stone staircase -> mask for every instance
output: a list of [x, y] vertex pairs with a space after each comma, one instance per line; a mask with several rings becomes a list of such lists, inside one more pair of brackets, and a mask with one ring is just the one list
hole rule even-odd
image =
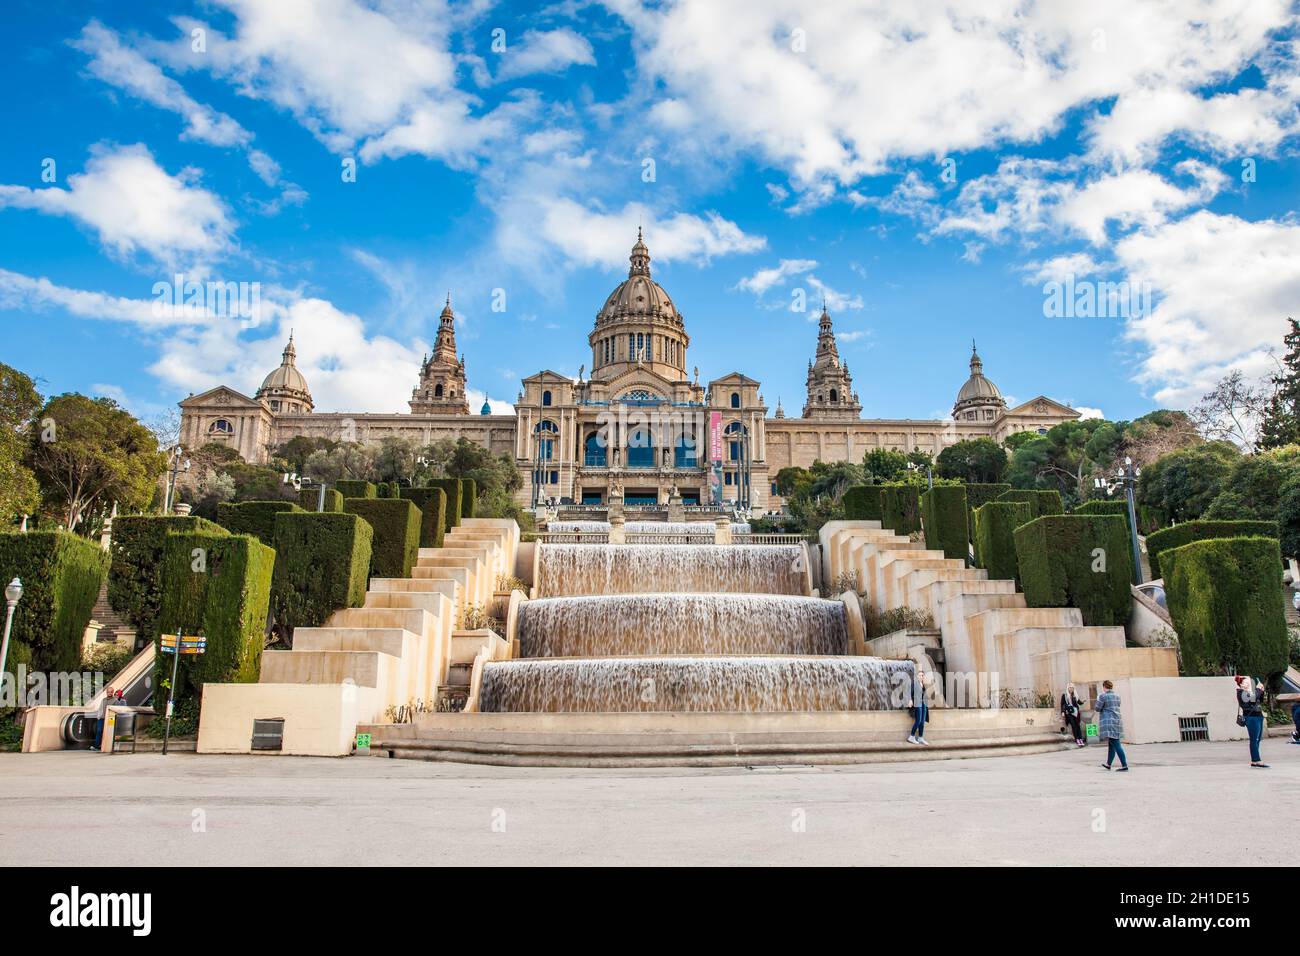
[[91, 621], [99, 625], [98, 637], [100, 641], [120, 641], [133, 648], [137, 634], [136, 629], [111, 608], [107, 594], [107, 580], [101, 586], [96, 602], [91, 613]]

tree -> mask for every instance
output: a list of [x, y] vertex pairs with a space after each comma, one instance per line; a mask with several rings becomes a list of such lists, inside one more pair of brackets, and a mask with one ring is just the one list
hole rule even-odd
[[[1113, 424], [1100, 419], [1066, 421], [1053, 427], [1047, 433], [1020, 446], [1013, 455], [1006, 471], [1006, 480], [1016, 488], [1030, 489], [1041, 488], [1058, 490], [1069, 506], [1087, 499], [1088, 485], [1098, 462], [1089, 454], [1089, 445], [1097, 431]], [[1108, 431], [1091, 450], [1093, 455], [1108, 454], [1114, 446]]]
[[332, 483], [340, 479], [376, 481], [375, 459], [379, 446], [372, 444], [342, 443], [332, 448], [315, 451], [308, 456], [302, 474], [317, 480], [323, 480]]
[[1224, 488], [1234, 464], [1241, 456], [1237, 446], [1229, 442], [1209, 442], [1167, 453], [1143, 468], [1136, 491], [1136, 499], [1139, 505], [1149, 509], [1160, 524], [1193, 520], [1201, 517]]
[[864, 456], [863, 465], [868, 477], [882, 483], [888, 483], [898, 481], [907, 470], [909, 463], [909, 457], [902, 452], [883, 448], [870, 449]]
[[829, 462], [815, 461], [811, 470], [813, 480], [806, 493], [810, 498], [825, 497], [837, 505], [846, 489], [852, 485], [865, 483], [868, 477], [862, 466], [847, 462]]
[[401, 481], [412, 487], [425, 468], [421, 460], [421, 448], [419, 443], [413, 439], [399, 436], [382, 438], [374, 460], [376, 479], [380, 481]]
[[280, 459], [290, 470], [299, 474], [306, 474], [306, 463], [312, 453], [323, 450], [328, 451], [336, 447], [338, 443], [330, 439], [319, 437], [296, 436], [274, 449], [273, 458]]
[[1042, 436], [1032, 431], [1023, 431], [1008, 435], [1003, 442], [1003, 446], [1008, 452], [1013, 453], [1021, 447], [1029, 442]]
[[1283, 340], [1288, 351], [1282, 360], [1278, 375], [1272, 377], [1273, 393], [1265, 409], [1259, 431], [1259, 448], [1270, 449], [1300, 442], [1300, 323], [1288, 316], [1289, 330]]
[[941, 477], [956, 479], [969, 483], [1000, 483], [1008, 463], [1007, 452], [989, 437], [982, 438], [962, 440], [940, 452], [936, 464], [938, 473]]
[[1240, 457], [1234, 464], [1223, 485], [1224, 490], [1211, 502], [1204, 515], [1208, 520], [1276, 520], [1283, 484], [1297, 471], [1292, 463], [1280, 460], [1270, 453]]
[[813, 479], [810, 470], [797, 466], [788, 466], [779, 470], [775, 478], [777, 493], [782, 497], [789, 499], [793, 497], [801, 490], [811, 485]]
[[1200, 403], [1191, 410], [1190, 416], [1206, 439], [1230, 441], [1249, 452], [1255, 452], [1257, 426], [1268, 405], [1268, 399], [1260, 386], [1246, 381], [1241, 371], [1235, 369], [1218, 382], [1214, 389], [1204, 395]]
[[34, 418], [43, 404], [32, 378], [0, 362], [0, 521], [6, 524], [16, 516], [35, 513], [40, 503], [40, 490], [36, 477], [25, 463], [30, 432]]
[[110, 398], [91, 399], [74, 392], [52, 398], [40, 413], [40, 421], [30, 437], [29, 460], [48, 505], [58, 509], [63, 526], [72, 531], [94, 504], [115, 501], [124, 511], [143, 509], [151, 500], [156, 483], [166, 468], [166, 457], [152, 432]]

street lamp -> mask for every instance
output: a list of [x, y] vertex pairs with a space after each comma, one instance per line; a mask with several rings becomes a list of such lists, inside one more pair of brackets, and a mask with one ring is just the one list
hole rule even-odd
[[1099, 477], [1094, 480], [1094, 487], [1099, 490], [1104, 490], [1108, 496], [1118, 488], [1123, 486], [1126, 496], [1131, 544], [1133, 554], [1135, 582], [1140, 585], [1143, 581], [1140, 559], [1140, 552], [1135, 511], [1135, 488], [1141, 473], [1140, 469], [1133, 466], [1131, 457], [1125, 457], [1123, 466], [1117, 468], [1113, 480]]
[[[0, 642], [0, 686], [3, 683], [13, 616], [17, 605], [22, 596], [23, 590], [20, 579], [16, 576], [5, 588], [4, 593], [7, 606], [6, 617], [2, 642]], [[15, 694], [18, 690], [15, 682]]]
[[184, 447], [178, 444], [171, 449], [172, 466], [165, 496], [164, 509], [164, 514], [170, 514], [173, 508], [176, 482], [180, 471], [189, 471], [192, 462], [187, 458], [182, 461], [184, 454]]
[[309, 489], [313, 486], [318, 486], [319, 490], [318, 503], [318, 513], [324, 513], [325, 493], [328, 487], [328, 482], [324, 480], [317, 481], [309, 477], [300, 477], [295, 473], [282, 473], [282, 483], [287, 485], [292, 484], [295, 490], [301, 490], [305, 487]]
[[[927, 484], [929, 489], [932, 490], [934, 486], [933, 484], [932, 463], [927, 462], [925, 468], [927, 475]], [[921, 466], [915, 462], [908, 462], [906, 466], [909, 471], [918, 471]]]

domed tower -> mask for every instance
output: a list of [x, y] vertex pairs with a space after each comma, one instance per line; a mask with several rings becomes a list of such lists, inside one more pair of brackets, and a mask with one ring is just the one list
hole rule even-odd
[[970, 376], [959, 392], [953, 408], [953, 416], [954, 420], [992, 422], [1006, 407], [1006, 402], [997, 386], [983, 374], [982, 362], [972, 341], [972, 355], [970, 361]]
[[412, 414], [459, 414], [468, 415], [470, 411], [466, 397], [466, 368], [463, 358], [457, 358], [455, 338], [455, 317], [448, 294], [445, 306], [440, 316], [438, 330], [432, 355], [425, 358], [421, 366], [420, 380], [409, 402]]
[[267, 402], [273, 414], [297, 414], [313, 412], [314, 404], [305, 377], [296, 367], [296, 353], [292, 333], [283, 351], [281, 365], [266, 377], [254, 397]]
[[686, 379], [688, 336], [681, 316], [664, 289], [651, 278], [650, 255], [639, 227], [637, 240], [632, 248], [628, 278], [611, 293], [597, 315], [595, 325], [588, 337], [593, 359], [591, 377], [593, 382], [607, 382], [631, 368], [647, 368], [671, 382]]
[[815, 359], [809, 362], [806, 382], [807, 398], [803, 411], [803, 418], [822, 419], [855, 419], [860, 417], [861, 409], [847, 365], [841, 362], [833, 330], [833, 324], [824, 301], [819, 321], [819, 331]]

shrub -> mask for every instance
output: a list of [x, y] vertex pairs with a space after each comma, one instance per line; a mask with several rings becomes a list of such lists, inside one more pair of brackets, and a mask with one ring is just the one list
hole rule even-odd
[[1008, 501], [1022, 501], [1030, 504], [1034, 518], [1053, 515], [1064, 515], [1064, 506], [1060, 493], [1055, 490], [1036, 490], [1014, 489], [1001, 495], [997, 500]]
[[969, 533], [971, 542], [975, 541], [974, 511], [989, 501], [997, 500], [1001, 495], [1011, 490], [1011, 485], [1004, 483], [969, 483], [965, 485], [969, 516]]
[[372, 548], [369, 575], [373, 577], [409, 578], [418, 557], [422, 516], [419, 508], [407, 499], [346, 498], [344, 504], [345, 512], [358, 515], [370, 524], [373, 530]]
[[401, 488], [401, 497], [412, 501], [422, 512], [421, 530], [419, 543], [421, 547], [437, 548], [442, 546], [445, 529], [446, 493], [440, 488]]
[[946, 558], [968, 559], [969, 553], [969, 525], [965, 488], [961, 485], [937, 486], [921, 494], [920, 501], [927, 548], [942, 549]]
[[1032, 520], [1032, 508], [1029, 503], [1018, 501], [988, 501], [974, 512], [975, 528], [974, 548], [976, 566], [987, 569], [990, 579], [1013, 580], [1019, 582], [1019, 568], [1014, 534], [1016, 529]]
[[[205, 533], [172, 533], [166, 541], [163, 562], [164, 595], [159, 620], [161, 633], [205, 636], [206, 648], [202, 655], [181, 655], [174, 692], [176, 698], [197, 697], [204, 683], [252, 683], [258, 679], [268, 613], [276, 551], [249, 535], [234, 536]], [[159, 653], [155, 669], [155, 688], [165, 690], [171, 679], [172, 657]], [[155, 647], [160, 645], [160, 635], [155, 635]]]
[[113, 520], [111, 550], [112, 562], [108, 582], [108, 596], [111, 607], [128, 621], [142, 635], [155, 640], [158, 635], [158, 617], [162, 602], [162, 563], [168, 534], [174, 532], [192, 532], [223, 535], [228, 533], [220, 525], [202, 518], [170, 516], [134, 516], [117, 518]]
[[1195, 520], [1157, 531], [1146, 537], [1147, 551], [1153, 579], [1163, 577], [1160, 556], [1163, 552], [1197, 541], [1210, 539], [1254, 536], [1278, 538], [1277, 522], [1252, 520], [1236, 521]]
[[469, 478], [461, 479], [462, 485], [461, 519], [475, 517], [477, 494], [476, 480]]
[[64, 531], [0, 534], [0, 585], [6, 585], [16, 576], [22, 581], [23, 595], [14, 612], [11, 634], [11, 648], [6, 670], [29, 659], [32, 669], [42, 671], [74, 671], [80, 663], [82, 639], [110, 563], [109, 556], [93, 542]]
[[[320, 503], [320, 489], [316, 488], [302, 489], [299, 493], [299, 505], [305, 511], [316, 512]], [[324, 513], [338, 513], [342, 512], [343, 495], [337, 490], [332, 488], [327, 488], [325, 492]]]
[[1211, 675], [1232, 672], [1249, 674], [1267, 679], [1286, 669], [1288, 660], [1288, 638], [1280, 573], [1281, 554], [1277, 539], [1261, 537], [1206, 538], [1163, 551], [1168, 609], [1180, 639], [1183, 672], [1192, 675]]
[[274, 545], [277, 554], [272, 589], [272, 605], [277, 623], [290, 627], [321, 626], [335, 610], [364, 605], [372, 551], [373, 531], [369, 523], [356, 514], [310, 513], [282, 513], [276, 517]]
[[1109, 626], [1126, 624], [1131, 611], [1130, 585], [1133, 579], [1133, 567], [1125, 522], [1116, 515], [1051, 515], [1036, 518], [1014, 531], [1020, 581], [1028, 607], [1078, 607], [1086, 625]]
[[881, 485], [854, 485], [845, 490], [841, 500], [846, 520], [881, 520]]
[[219, 503], [217, 507], [217, 523], [234, 535], [250, 534], [258, 538], [264, 545], [273, 546], [275, 519], [279, 512], [299, 512], [303, 510], [291, 501], [268, 501], [251, 501], [236, 503]]
[[376, 499], [377, 495], [376, 485], [368, 481], [354, 480], [340, 480], [335, 483], [338, 491], [345, 499], [352, 498]]
[[916, 485], [902, 484], [882, 485], [881, 503], [882, 527], [891, 529], [898, 535], [908, 535], [921, 530], [920, 498], [920, 488]]
[[1131, 535], [1131, 526], [1129, 522], [1128, 504], [1126, 500], [1113, 500], [1093, 499], [1081, 504], [1073, 510], [1072, 514], [1098, 514], [1117, 515], [1123, 517]]
[[428, 487], [441, 489], [446, 496], [445, 509], [444, 530], [449, 531], [460, 524], [463, 509], [462, 494], [464, 486], [459, 478], [444, 478], [442, 479], [433, 479], [428, 482]]

